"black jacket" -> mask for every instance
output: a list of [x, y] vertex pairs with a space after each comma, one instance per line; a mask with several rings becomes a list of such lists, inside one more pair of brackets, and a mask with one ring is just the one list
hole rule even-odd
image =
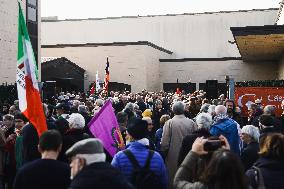
[[85, 167], [75, 176], [70, 185], [69, 189], [91, 189], [95, 188], [102, 189], [134, 189], [133, 187], [128, 181], [125, 176], [120, 173], [116, 168], [112, 167], [109, 163], [104, 162], [101, 162], [97, 163], [93, 163]]
[[178, 162], [178, 166], [182, 163], [186, 156], [192, 148], [192, 145], [197, 137], [202, 137], [207, 138], [211, 136], [208, 130], [204, 129], [198, 129], [198, 130], [193, 132], [192, 134], [188, 135], [183, 139], [181, 148], [179, 153]]
[[32, 161], [41, 157], [40, 153], [38, 151], [38, 147], [39, 139], [37, 131], [33, 125], [31, 124], [25, 125], [22, 131], [23, 141], [23, 162], [26, 163]]
[[252, 142], [246, 146], [242, 151], [241, 155], [241, 159], [244, 166], [245, 170], [247, 170], [255, 163], [259, 156], [258, 157], [259, 145], [257, 142]]
[[13, 189], [67, 189], [70, 183], [70, 168], [68, 164], [63, 163], [56, 160], [48, 159], [39, 159], [32, 162], [26, 164], [19, 170], [15, 179], [14, 185]]
[[[263, 176], [264, 182], [265, 187], [268, 189], [276, 189], [283, 188], [284, 184], [284, 161], [278, 161], [261, 157], [257, 161], [254, 165], [260, 169]], [[246, 173], [249, 179], [251, 185], [253, 189], [256, 189], [257, 187], [255, 180], [255, 173], [254, 169], [249, 169]]]
[[147, 108], [145, 103], [143, 101], [139, 101], [138, 103], [137, 101], [137, 105], [138, 105], [140, 110], [143, 112], [144, 112], [146, 108]]
[[89, 138], [89, 135], [85, 133], [83, 129], [71, 129], [73, 130], [68, 130], [63, 136], [63, 140], [62, 149], [59, 155], [58, 160], [68, 163], [68, 159], [66, 155], [65, 154], [66, 151], [77, 142], [82, 140], [85, 139]]

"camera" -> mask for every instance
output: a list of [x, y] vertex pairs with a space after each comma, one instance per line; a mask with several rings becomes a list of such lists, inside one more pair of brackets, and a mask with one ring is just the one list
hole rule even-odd
[[208, 140], [204, 145], [204, 151], [211, 152], [209, 151], [214, 151], [222, 147], [223, 146], [225, 146], [225, 142], [217, 138], [218, 139], [208, 139]]

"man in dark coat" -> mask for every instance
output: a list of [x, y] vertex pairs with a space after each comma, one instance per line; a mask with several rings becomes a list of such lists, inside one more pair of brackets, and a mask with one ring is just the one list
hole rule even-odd
[[71, 157], [71, 177], [72, 181], [70, 185], [69, 189], [91, 189], [95, 188], [106, 189], [114, 189], [112, 188], [121, 189], [133, 189], [133, 187], [122, 174], [108, 163], [105, 162], [106, 157], [101, 141], [98, 139], [91, 138], [93, 139], [86, 139], [78, 142], [71, 147], [66, 153], [67, 156]]
[[257, 127], [259, 127], [259, 120], [260, 114], [261, 116], [263, 112], [256, 104], [252, 103], [249, 110], [249, 114], [248, 123], [249, 125], [253, 125]]
[[142, 97], [141, 96], [137, 96], [136, 100], [138, 100], [136, 102], [139, 107], [139, 109], [142, 111], [140, 112], [144, 112], [146, 108], [147, 108], [145, 103]]
[[70, 167], [66, 164], [56, 160], [61, 149], [62, 143], [62, 138], [59, 132], [54, 130], [50, 130], [42, 134], [39, 140], [39, 150], [41, 153], [42, 158], [26, 164], [19, 171], [15, 179], [14, 185], [14, 189], [58, 189], [65, 189], [69, 186], [70, 182]]

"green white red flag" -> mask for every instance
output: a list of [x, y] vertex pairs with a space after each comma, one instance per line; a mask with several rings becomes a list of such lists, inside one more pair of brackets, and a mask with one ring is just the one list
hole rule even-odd
[[17, 66], [17, 70], [16, 79], [20, 111], [24, 114], [31, 124], [33, 124], [37, 131], [39, 136], [45, 131], [47, 130], [46, 119], [44, 113], [39, 91], [38, 80], [38, 73], [35, 59], [30, 39], [28, 33], [25, 21], [21, 7], [19, 2], [18, 32], [18, 45]]

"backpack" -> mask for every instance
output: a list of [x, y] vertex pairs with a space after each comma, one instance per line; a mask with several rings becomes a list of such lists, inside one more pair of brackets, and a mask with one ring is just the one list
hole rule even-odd
[[257, 185], [257, 189], [266, 189], [265, 184], [264, 186], [264, 181], [262, 173], [260, 169], [261, 168], [259, 168], [255, 166], [252, 167], [254, 170], [255, 181]]
[[154, 151], [150, 150], [144, 167], [141, 167], [135, 157], [130, 150], [125, 150], [124, 152], [130, 161], [133, 167], [133, 170], [131, 176], [131, 183], [138, 189], [162, 189], [162, 185], [161, 180], [150, 168], [150, 163], [153, 156], [154, 155]]

